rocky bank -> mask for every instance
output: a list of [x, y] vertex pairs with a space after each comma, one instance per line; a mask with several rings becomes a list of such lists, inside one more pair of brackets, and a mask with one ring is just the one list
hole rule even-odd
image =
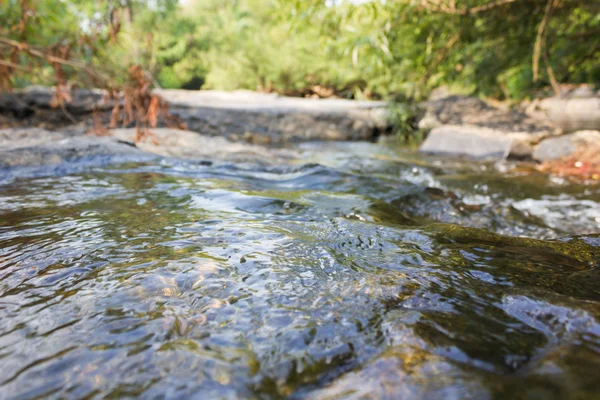
[[154, 159], [160, 156], [195, 160], [201, 163], [210, 163], [214, 161], [240, 163], [249, 163], [261, 165], [283, 165], [297, 158], [297, 154], [291, 150], [271, 148], [245, 143], [237, 143], [221, 137], [202, 136], [195, 132], [165, 128], [153, 129], [152, 133], [156, 144], [149, 140], [134, 144], [135, 128], [119, 129], [113, 130], [109, 136], [82, 135], [75, 131], [53, 131], [37, 128], [9, 128], [0, 130], [0, 168], [21, 167], [51, 167], [84, 161], [88, 164], [101, 164], [117, 161], [141, 161]]
[[[424, 103], [425, 115], [419, 122], [419, 128], [430, 132], [419, 150], [425, 152], [449, 155], [461, 155], [481, 159], [499, 159], [508, 158], [545, 163], [558, 163], [564, 167], [568, 164], [579, 163], [585, 167], [598, 164], [600, 160], [595, 155], [600, 153], [600, 94], [588, 91], [584, 93], [579, 92], [567, 93], [560, 97], [549, 98], [511, 109], [495, 106], [476, 98], [450, 95], [435, 97]], [[551, 170], [557, 170], [555, 165]]]
[[[162, 128], [153, 130], [159, 145], [146, 142], [133, 144], [134, 129], [113, 129], [111, 138], [83, 136], [99, 119], [108, 125], [112, 106], [99, 90], [81, 90], [74, 92], [72, 101], [60, 111], [51, 107], [52, 91], [46, 88], [31, 87], [24, 90], [0, 95], [0, 125], [37, 128], [5, 130], [0, 133], [0, 166], [50, 164], [82, 155], [98, 157], [105, 155], [117, 156], [158, 154], [162, 156], [199, 159], [216, 159], [235, 162], [249, 161], [265, 164], [281, 162], [296, 156], [291, 152], [272, 149], [289, 143], [318, 140], [372, 140], [389, 131], [388, 105], [384, 102], [297, 98], [243, 91], [230, 92], [208, 91], [158, 90], [159, 94], [169, 102], [171, 113], [186, 123], [188, 132]], [[549, 170], [555, 171], [579, 162], [586, 171], [595, 171], [599, 163], [600, 141], [600, 95], [589, 90], [582, 94], [581, 90], [559, 97], [545, 99], [512, 109], [470, 97], [435, 93], [430, 100], [420, 105], [424, 112], [417, 125], [429, 135], [419, 150], [425, 152], [482, 159], [499, 159], [508, 158], [540, 162]]]
[[[268, 145], [279, 145], [287, 143], [314, 140], [371, 140], [387, 129], [387, 103], [338, 99], [293, 98], [247, 91], [224, 92], [214, 91], [156, 90], [168, 102], [171, 114], [180, 118], [189, 130], [207, 136], [217, 136], [237, 141]], [[31, 87], [24, 90], [0, 95], [0, 110], [4, 116], [4, 126], [10, 121], [19, 126], [28, 125], [28, 120], [34, 117], [41, 118], [48, 128], [85, 131], [94, 125], [92, 111], [96, 110], [97, 116], [108, 126], [112, 104], [103, 97], [100, 91], [81, 90], [74, 92], [73, 100], [65, 106], [64, 112], [51, 108], [52, 90], [41, 87]]]

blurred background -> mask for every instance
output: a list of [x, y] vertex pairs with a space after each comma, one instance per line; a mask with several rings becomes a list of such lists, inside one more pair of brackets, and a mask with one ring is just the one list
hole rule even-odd
[[[428, 96], [432, 89], [443, 85], [458, 93], [512, 101], [560, 92], [571, 85], [594, 84], [600, 81], [600, 2], [592, 0], [207, 0], [35, 0], [4, 0], [0, 6], [1, 27], [0, 38], [0, 84], [5, 89], [35, 84], [54, 85], [68, 82], [72, 86], [98, 86], [117, 85], [127, 79], [127, 69], [134, 64], [141, 65], [156, 86], [168, 88], [232, 90], [245, 89], [305, 97], [336, 97], [357, 99], [420, 100]], [[86, 63], [99, 73], [92, 73], [77, 63]], [[28, 48], [44, 53], [40, 57]]]

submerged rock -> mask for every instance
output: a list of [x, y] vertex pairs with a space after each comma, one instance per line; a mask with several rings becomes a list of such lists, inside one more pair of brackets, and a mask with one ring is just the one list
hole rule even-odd
[[[568, 234], [600, 231], [600, 220], [594, 222], [600, 193], [588, 187], [552, 184], [544, 175], [533, 181], [520, 173], [506, 173], [468, 163], [430, 159], [387, 146], [364, 143], [321, 143], [302, 146], [304, 166], [270, 167], [226, 164], [211, 166], [165, 158], [74, 173], [66, 168], [44, 176], [9, 179], [0, 171], [0, 276], [2, 355], [0, 392], [16, 398], [53, 397], [116, 397], [126, 393], [145, 398], [288, 398], [299, 399], [374, 398], [479, 399], [512, 398], [600, 398], [597, 379], [600, 309], [600, 236], [563, 237]], [[210, 140], [193, 133], [156, 130], [155, 138], [166, 152], [198, 139], [202, 151], [226, 152]], [[539, 213], [539, 200], [569, 192], [573, 202], [558, 201], [538, 218], [528, 218], [514, 207]], [[28, 147], [46, 146], [42, 132], [18, 132]], [[63, 140], [115, 139], [74, 136]], [[64, 141], [56, 136], [47, 135], [51, 145]], [[563, 240], [539, 240], [551, 233]], [[123, 131], [126, 140], [135, 132]]]
[[[284, 164], [297, 157], [296, 152], [280, 149], [271, 149], [261, 146], [243, 143], [236, 143], [221, 137], [212, 137], [199, 134], [195, 132], [165, 128], [151, 129], [151, 137], [137, 143], [137, 147], [143, 151], [163, 156], [190, 159], [213, 159], [232, 162], [249, 162], [257, 164]], [[136, 134], [136, 128], [130, 129], [117, 129], [110, 131], [114, 137], [125, 141], [133, 142]]]
[[153, 129], [151, 137], [134, 144], [136, 129], [117, 129], [112, 131], [112, 136], [97, 136], [83, 135], [76, 130], [52, 131], [36, 128], [13, 128], [0, 130], [0, 167], [57, 165], [66, 162], [98, 160], [100, 158], [108, 162], [112, 157], [123, 156], [139, 159], [160, 156], [200, 160], [212, 160], [241, 163], [249, 163], [265, 165], [286, 164], [298, 157], [294, 151], [279, 149], [272, 149], [255, 145], [232, 142], [224, 138], [204, 136], [194, 132], [171, 129]]
[[69, 131], [59, 132], [33, 128], [35, 129], [8, 129], [0, 130], [0, 168], [20, 166], [33, 166], [56, 165], [60, 163], [103, 158], [107, 161], [109, 157], [120, 156], [136, 156], [142, 153], [133, 145], [119, 141], [114, 138], [89, 136], [78, 136], [74, 133]]

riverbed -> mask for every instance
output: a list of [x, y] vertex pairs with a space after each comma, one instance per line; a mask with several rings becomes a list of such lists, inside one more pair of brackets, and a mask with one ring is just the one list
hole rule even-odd
[[280, 165], [251, 162], [205, 161], [147, 157], [73, 162], [53, 169], [16, 167], [3, 169], [0, 184], [0, 398], [91, 398], [114, 397], [227, 399], [232, 398], [397, 399], [600, 398], [600, 188], [545, 175], [511, 162], [483, 163], [427, 156], [387, 143], [306, 143], [296, 147], [299, 157]]

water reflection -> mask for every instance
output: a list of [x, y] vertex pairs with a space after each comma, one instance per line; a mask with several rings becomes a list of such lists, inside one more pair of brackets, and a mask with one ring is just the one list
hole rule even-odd
[[90, 169], [65, 176], [17, 178], [0, 188], [0, 398], [66, 397], [265, 398], [592, 398], [600, 396], [597, 382], [600, 363], [600, 290], [598, 221], [587, 217], [599, 211], [599, 188], [552, 182], [546, 176], [499, 172], [493, 167], [423, 159], [365, 144], [304, 147], [306, 164], [273, 168], [226, 165], [203, 165], [167, 160]]

